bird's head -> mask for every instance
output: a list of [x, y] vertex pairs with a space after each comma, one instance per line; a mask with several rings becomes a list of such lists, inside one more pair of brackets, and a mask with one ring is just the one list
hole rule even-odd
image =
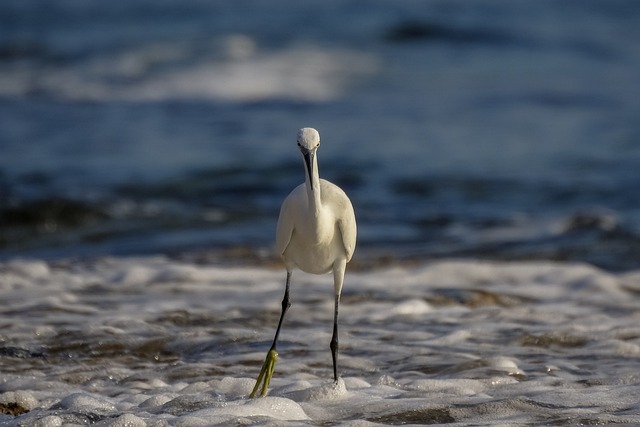
[[316, 151], [320, 144], [320, 137], [318, 131], [312, 128], [303, 128], [298, 131], [297, 138], [297, 144], [300, 149], [304, 159], [311, 190], [314, 191], [314, 173], [317, 174], [315, 158]]
[[319, 134], [316, 129], [310, 128], [303, 128], [298, 131], [297, 138], [297, 146], [301, 149], [302, 153], [314, 151], [317, 149], [320, 144], [320, 138]]

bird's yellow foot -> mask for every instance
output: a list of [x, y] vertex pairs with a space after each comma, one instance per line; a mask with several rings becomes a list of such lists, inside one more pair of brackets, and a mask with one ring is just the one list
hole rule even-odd
[[258, 377], [255, 385], [250, 395], [250, 398], [254, 398], [259, 388], [260, 390], [260, 396], [265, 396], [273, 374], [275, 369], [275, 365], [278, 357], [278, 354], [275, 349], [271, 349], [267, 354], [260, 373]]

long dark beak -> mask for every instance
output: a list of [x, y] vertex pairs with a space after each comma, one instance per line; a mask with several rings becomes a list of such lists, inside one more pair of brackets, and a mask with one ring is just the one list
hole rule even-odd
[[309, 151], [304, 149], [302, 149], [303, 159], [304, 157], [305, 164], [309, 179], [311, 190], [314, 191], [313, 184], [313, 172], [314, 158], [315, 154], [313, 151]]

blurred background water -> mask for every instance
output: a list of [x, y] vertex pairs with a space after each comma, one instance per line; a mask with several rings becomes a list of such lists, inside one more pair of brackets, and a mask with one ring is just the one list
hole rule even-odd
[[614, 270], [637, 268], [640, 254], [640, 3], [632, 0], [514, 1], [482, 0], [400, 1], [166, 1], [88, 2], [76, 0], [7, 0], [0, 3], [0, 259], [20, 257], [53, 258], [143, 254], [225, 253], [240, 258], [270, 253], [280, 202], [305, 176], [294, 139], [298, 128], [311, 125], [320, 131], [323, 143], [319, 155], [321, 176], [340, 184], [352, 198], [359, 223], [359, 245], [355, 259], [430, 259], [446, 257], [577, 260]]

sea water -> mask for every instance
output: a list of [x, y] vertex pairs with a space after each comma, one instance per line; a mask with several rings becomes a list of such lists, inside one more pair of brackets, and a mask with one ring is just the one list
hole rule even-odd
[[9, 0], [0, 6], [0, 259], [20, 256], [53, 259], [61, 257], [169, 253], [235, 248], [255, 253], [270, 250], [280, 202], [303, 178], [302, 162], [294, 144], [297, 130], [307, 125], [321, 131], [320, 174], [347, 190], [358, 215], [360, 254], [378, 257], [419, 258], [481, 257], [485, 259], [545, 259], [586, 261], [611, 270], [635, 269], [640, 252], [638, 197], [640, 153], [639, 134], [640, 5], [633, 1], [506, 2], [502, 1], [295, 1], [181, 2], [136, 0], [118, 4], [90, 5], [75, 1]]

